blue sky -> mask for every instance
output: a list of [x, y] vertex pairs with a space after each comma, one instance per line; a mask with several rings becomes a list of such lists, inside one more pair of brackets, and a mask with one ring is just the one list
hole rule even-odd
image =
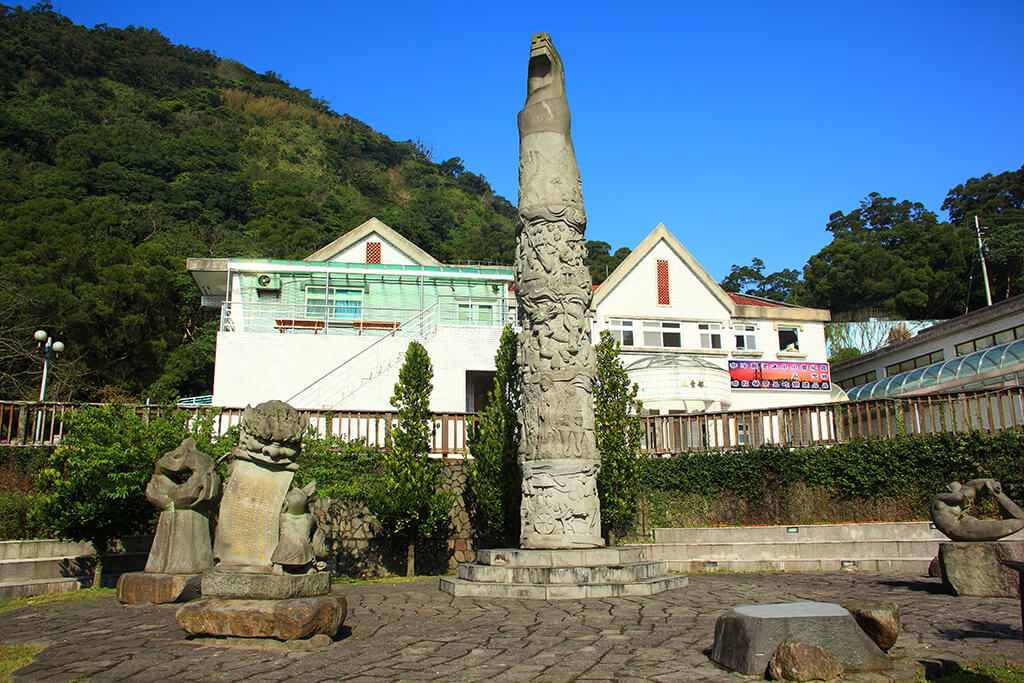
[[588, 238], [634, 248], [659, 221], [664, 223], [717, 280], [753, 257], [763, 258], [768, 271], [798, 267], [829, 241], [824, 227], [831, 212], [853, 210], [870, 191], [916, 201], [937, 212], [948, 190], [971, 177], [1017, 169], [1024, 164], [1021, 118], [1024, 107], [1024, 3], [1019, 0], [966, 2], [593, 2], [281, 2], [223, 0], [159, 2], [119, 0], [58, 0], [53, 6], [78, 24], [155, 27], [175, 42], [208, 49], [262, 72], [270, 70], [394, 139], [418, 139], [434, 151], [434, 161], [460, 156], [468, 170], [484, 175], [498, 193], [517, 203], [518, 112], [524, 102], [530, 34], [547, 31], [562, 56], [589, 224]]

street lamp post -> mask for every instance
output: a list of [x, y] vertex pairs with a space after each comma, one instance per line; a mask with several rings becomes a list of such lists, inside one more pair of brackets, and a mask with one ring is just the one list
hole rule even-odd
[[[65, 349], [63, 342], [53, 340], [45, 330], [37, 330], [33, 336], [37, 343], [36, 353], [43, 356], [44, 361], [39, 398], [40, 403], [44, 402], [49, 369], [51, 362], [55, 363], [58, 357]], [[39, 442], [41, 438], [44, 419], [44, 412], [41, 405], [37, 414], [36, 435], [35, 441]]]
[[44, 401], [49, 368], [51, 362], [56, 362], [57, 358], [65, 349], [63, 342], [53, 340], [45, 330], [38, 330], [33, 334], [37, 344], [36, 352], [44, 356], [44, 362], [39, 399], [40, 403]]

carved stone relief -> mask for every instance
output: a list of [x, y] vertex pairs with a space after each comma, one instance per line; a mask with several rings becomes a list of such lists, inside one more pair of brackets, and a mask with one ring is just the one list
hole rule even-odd
[[578, 169], [570, 136], [570, 120], [561, 61], [546, 33], [533, 35], [526, 104], [519, 115], [520, 143], [520, 187], [515, 276], [522, 330], [519, 335], [517, 358], [523, 386], [522, 433], [519, 457], [523, 469], [522, 548], [592, 547], [602, 545], [596, 480], [600, 465], [594, 435], [593, 397], [594, 355], [589, 340], [588, 313], [592, 297], [591, 279], [586, 265], [585, 216]]

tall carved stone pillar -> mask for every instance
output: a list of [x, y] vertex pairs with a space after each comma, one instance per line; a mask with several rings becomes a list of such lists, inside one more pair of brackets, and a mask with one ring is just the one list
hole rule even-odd
[[593, 402], [594, 358], [589, 339], [588, 312], [592, 296], [591, 278], [585, 262], [586, 250], [584, 235], [586, 223], [579, 173], [570, 134], [570, 119], [561, 60], [546, 32], [532, 36], [527, 101], [518, 118], [520, 137], [520, 182], [515, 269], [515, 283], [522, 329], [518, 339], [518, 361], [523, 387], [522, 432], [519, 459], [523, 474], [521, 513], [522, 524], [521, 543], [522, 548], [584, 548], [602, 546], [597, 484], [600, 462], [595, 443]]

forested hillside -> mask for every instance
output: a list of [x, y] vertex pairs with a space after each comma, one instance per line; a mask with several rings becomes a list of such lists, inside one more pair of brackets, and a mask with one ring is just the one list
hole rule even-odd
[[29, 398], [38, 393], [39, 361], [32, 358], [32, 331], [43, 327], [67, 344], [47, 396], [62, 399], [168, 398], [210, 391], [217, 311], [200, 308], [198, 292], [184, 269], [185, 257], [242, 255], [300, 259], [374, 214], [441, 260], [512, 261], [514, 206], [494, 194], [485, 179], [464, 169], [458, 157], [436, 164], [417, 142], [395, 142], [270, 73], [260, 74], [203, 50], [173, 45], [155, 29], [85, 29], [40, 4], [31, 10], [0, 6], [0, 398]]

